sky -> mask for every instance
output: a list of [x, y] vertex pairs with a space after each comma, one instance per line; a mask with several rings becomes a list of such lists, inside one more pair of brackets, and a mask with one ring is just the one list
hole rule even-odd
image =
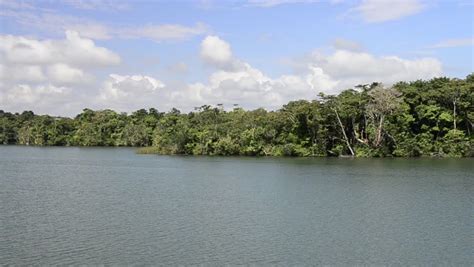
[[292, 100], [315, 99], [319, 93], [334, 94], [360, 84], [380, 82], [388, 86], [399, 81], [424, 80], [439, 77], [463, 78], [474, 71], [474, 2], [465, 0], [258, 0], [227, 1], [207, 0], [197, 1], [50, 0], [23, 1], [0, 0], [0, 110], [15, 112], [32, 109], [35, 113], [73, 117], [85, 108], [100, 109], [113, 109], [120, 112], [131, 112], [138, 109], [154, 107], [163, 112], [175, 107], [185, 112], [206, 104], [213, 105], [221, 104], [230, 109], [236, 104], [246, 109], [264, 108], [274, 110]]

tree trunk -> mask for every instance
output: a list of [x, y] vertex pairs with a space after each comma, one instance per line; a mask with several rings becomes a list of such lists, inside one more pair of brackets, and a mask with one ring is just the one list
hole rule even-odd
[[368, 145], [368, 140], [366, 139], [361, 139], [361, 137], [364, 138], [363, 136], [363, 132], [361, 130], [361, 134], [358, 134], [354, 128], [354, 133], [355, 139], [359, 142], [363, 144]]
[[456, 99], [454, 99], [453, 102], [453, 119], [454, 129], [455, 131], [457, 127], [456, 122]]
[[377, 132], [376, 143], [374, 144], [378, 147], [380, 145], [382, 137], [382, 129], [383, 127], [384, 115], [381, 115], [379, 124]]
[[345, 130], [338, 114], [337, 109], [333, 108], [335, 109], [333, 109], [335, 113], [337, 118], [343, 134], [346, 144], [350, 151], [352, 156], [354, 156], [354, 152], [351, 146], [347, 136]]

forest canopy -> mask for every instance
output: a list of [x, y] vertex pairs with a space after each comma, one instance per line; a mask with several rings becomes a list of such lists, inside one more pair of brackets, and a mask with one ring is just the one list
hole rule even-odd
[[46, 146], [125, 146], [144, 147], [141, 151], [145, 153], [203, 155], [293, 156], [318, 156], [401, 157], [435, 156], [444, 157], [474, 157], [473, 139], [474, 107], [474, 73], [463, 79], [437, 78], [427, 81], [400, 82], [388, 88], [378, 83], [356, 86], [337, 95], [318, 95], [316, 99], [311, 101], [304, 100], [292, 101], [275, 111], [260, 109], [247, 111], [237, 106], [228, 111], [223, 105], [196, 107], [193, 112], [183, 113], [176, 109], [166, 112], [160, 112], [154, 108], [138, 110], [130, 114], [106, 110], [85, 109], [73, 118], [37, 115], [30, 111], [11, 113], [0, 110], [0, 144], [12, 144]]

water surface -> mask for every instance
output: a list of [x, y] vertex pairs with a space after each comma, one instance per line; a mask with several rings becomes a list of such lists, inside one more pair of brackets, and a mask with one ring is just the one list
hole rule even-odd
[[343, 265], [368, 264], [385, 265], [474, 265], [473, 252], [474, 233], [473, 222], [474, 184], [472, 159], [375, 159], [195, 157], [136, 155], [131, 148], [47, 148], [0, 146], [0, 263], [21, 265], [82, 264], [104, 264], [221, 265], [225, 264], [284, 265], [315, 265], [320, 264]]

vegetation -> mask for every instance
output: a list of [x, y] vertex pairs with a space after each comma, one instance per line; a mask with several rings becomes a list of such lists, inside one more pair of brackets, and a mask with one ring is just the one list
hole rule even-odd
[[147, 153], [204, 155], [295, 156], [335, 156], [350, 155], [358, 157], [406, 157], [429, 156], [469, 157], [474, 155], [473, 140], [474, 104], [474, 73], [463, 79], [438, 78], [427, 81], [401, 82], [390, 88], [385, 88], [380, 84], [361, 85], [342, 92], [337, 96], [320, 94], [317, 100], [310, 101], [302, 100], [290, 102], [277, 111], [267, 111], [263, 109], [248, 111], [238, 108], [226, 112], [221, 104], [215, 107], [205, 105], [185, 115], [175, 108], [165, 114], [154, 109], [136, 111], [129, 115], [108, 110], [95, 111], [86, 109], [74, 118], [53, 117], [46, 115], [36, 115], [29, 110], [19, 114], [0, 111], [0, 143], [45, 146], [129, 146], [144, 147], [138, 152]]

